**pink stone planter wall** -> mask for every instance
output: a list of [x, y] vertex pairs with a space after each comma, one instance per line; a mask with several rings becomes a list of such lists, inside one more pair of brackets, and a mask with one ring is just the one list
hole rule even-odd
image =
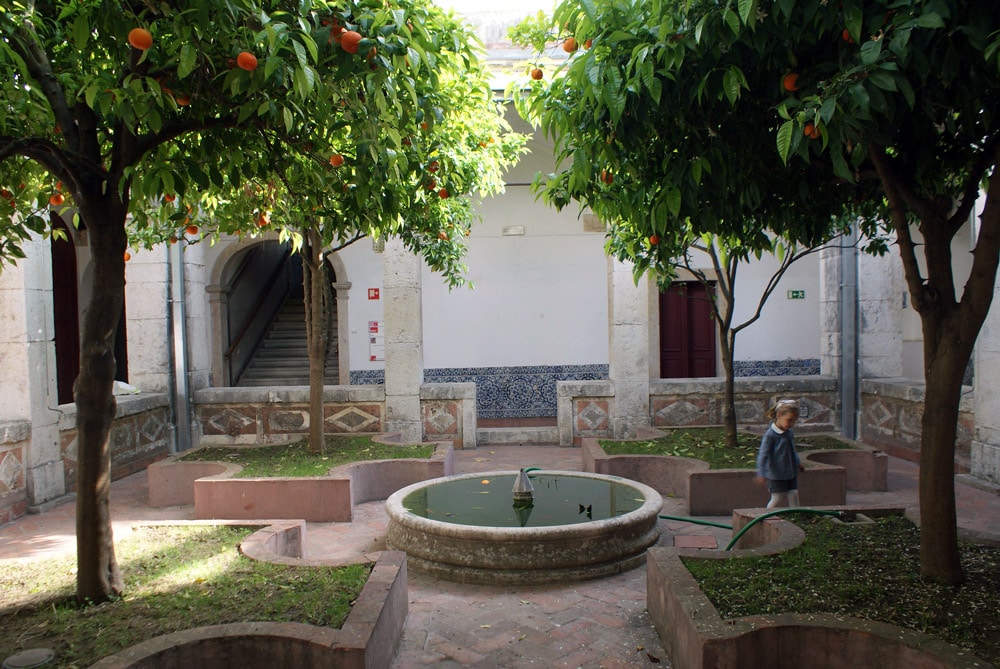
[[[408, 459], [372, 461], [350, 464], [335, 468], [325, 477], [297, 478], [231, 478], [240, 470], [238, 466], [226, 463], [182, 460], [184, 453], [153, 464], [148, 469], [150, 504], [154, 506], [194, 504], [196, 519], [302, 519], [309, 522], [350, 522], [354, 504], [386, 498], [398, 489], [419, 481], [450, 475], [453, 470], [453, 450], [450, 442], [441, 442], [432, 457], [426, 460]], [[384, 438], [387, 443], [391, 443], [392, 435]]]
[[809, 462], [815, 462], [842, 467], [846, 470], [846, 485], [848, 490], [863, 492], [883, 492], [887, 491], [888, 456], [880, 451], [863, 449], [865, 450], [829, 450], [809, 452], [803, 455], [803, 459]]
[[[779, 525], [791, 525], [778, 519], [756, 525], [741, 541], [741, 545], [756, 531], [758, 539], [775, 541], [754, 549], [730, 552], [664, 548], [650, 548], [647, 554], [647, 609], [674, 666], [689, 669], [853, 669], [860, 667], [877, 667], [881, 669], [969, 669], [989, 665], [956, 647], [923, 634], [888, 624], [861, 619], [830, 616], [789, 614], [723, 619], [682, 563], [681, 557], [736, 559], [744, 555], [769, 553], [790, 548], [798, 543], [791, 534], [780, 531]], [[734, 511], [734, 529], [762, 510]], [[902, 511], [888, 509], [853, 509], [869, 516]]]
[[93, 665], [93, 669], [162, 669], [174, 667], [198, 667], [204, 669], [271, 667], [335, 667], [347, 669], [380, 669], [389, 667], [399, 642], [408, 611], [405, 553], [383, 552], [341, 630], [294, 623], [274, 623], [252, 622], [195, 628], [155, 638], [108, 657]]
[[[688, 499], [689, 514], [710, 516], [727, 515], [737, 508], [764, 506], [770, 498], [766, 488], [755, 481], [755, 471], [746, 469], [710, 469], [704, 461], [674, 456], [607, 455], [594, 437], [582, 440], [583, 471], [619, 476], [647, 484], [662, 494]], [[799, 477], [800, 501], [803, 506], [824, 506], [841, 505], [846, 502], [850, 467], [856, 466], [860, 469], [854, 479], [860, 490], [885, 490], [887, 456], [866, 450], [856, 451], [824, 451], [815, 453], [819, 458], [804, 458], [809, 464]], [[650, 431], [649, 439], [663, 434]]]

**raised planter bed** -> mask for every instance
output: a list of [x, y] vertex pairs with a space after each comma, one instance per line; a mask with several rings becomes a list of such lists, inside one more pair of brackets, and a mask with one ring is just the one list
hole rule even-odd
[[[790, 669], [807, 666], [816, 669], [846, 669], [860, 667], [942, 669], [967, 669], [990, 666], [961, 649], [929, 636], [889, 624], [856, 618], [809, 614], [787, 614], [723, 619], [681, 561], [681, 557], [737, 559], [748, 554], [760, 555], [789, 549], [798, 543], [793, 532], [781, 529], [792, 524], [775, 519], [754, 526], [741, 540], [740, 545], [752, 545], [751, 549], [730, 552], [668, 548], [650, 548], [647, 553], [647, 606], [653, 623], [674, 665], [688, 669]], [[763, 510], [734, 510], [733, 519], [734, 531]], [[871, 516], [903, 512], [899, 509], [858, 509], [852, 509]]]
[[[236, 667], [303, 667], [384, 668], [390, 665], [400, 640], [408, 611], [406, 568], [406, 555], [400, 552], [383, 552], [377, 561], [370, 576], [341, 629], [325, 628], [299, 623], [249, 622], [194, 628], [154, 638], [103, 659], [92, 666], [96, 669], [158, 669], [172, 667], [201, 667], [205, 669]], [[295, 540], [284, 543], [286, 549], [294, 546]]]
[[[690, 515], [727, 515], [735, 509], [761, 507], [767, 503], [769, 495], [764, 487], [755, 482], [755, 472], [750, 469], [710, 469], [708, 463], [690, 458], [660, 455], [607, 455], [596, 438], [586, 438], [581, 445], [584, 471], [619, 476], [646, 484], [664, 495], [687, 499]], [[806, 506], [833, 506], [846, 504], [846, 490], [873, 491], [886, 491], [888, 458], [885, 454], [866, 449], [810, 451], [801, 456], [808, 466], [799, 478], [801, 505]], [[646, 439], [653, 439], [664, 434], [657, 430], [650, 430], [642, 436]]]
[[[453, 471], [453, 450], [450, 442], [440, 442], [431, 458], [425, 460], [419, 459], [379, 460], [353, 463], [334, 468], [324, 477], [284, 478], [232, 478], [240, 470], [239, 466], [220, 462], [182, 461], [183, 453], [150, 465], [148, 471], [150, 505], [157, 506], [193, 504], [196, 519], [301, 519], [311, 522], [349, 522], [352, 518], [354, 504], [386, 498], [397, 489], [422, 480], [450, 475]], [[391, 436], [382, 439], [387, 443], [394, 443]]]

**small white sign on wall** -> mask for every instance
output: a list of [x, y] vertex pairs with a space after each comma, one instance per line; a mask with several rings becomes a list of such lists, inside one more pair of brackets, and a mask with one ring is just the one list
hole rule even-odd
[[368, 327], [370, 350], [370, 361], [385, 361], [384, 325], [382, 321], [369, 321]]

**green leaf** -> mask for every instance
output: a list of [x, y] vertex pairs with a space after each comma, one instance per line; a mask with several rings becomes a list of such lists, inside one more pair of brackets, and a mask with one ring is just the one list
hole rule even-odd
[[756, 4], [756, 0], [739, 0], [738, 9], [740, 17], [745, 24], [751, 24], [751, 16], [755, 16]]
[[680, 189], [673, 187], [668, 190], [666, 203], [671, 216], [675, 218], [678, 216], [682, 202], [682, 195]]
[[179, 79], [183, 79], [189, 75], [194, 69], [197, 62], [197, 52], [193, 45], [189, 43], [182, 44], [179, 56], [179, 60], [177, 70], [177, 75]]
[[794, 130], [795, 123], [790, 120], [782, 124], [777, 133], [776, 142], [779, 155], [784, 162], [787, 163], [791, 148], [792, 134]]
[[868, 40], [862, 44], [859, 53], [862, 64], [869, 66], [877, 62], [881, 54], [882, 44], [883, 44], [882, 40]]
[[723, 14], [723, 18], [726, 23], [734, 35], [738, 35], [740, 30], [740, 23], [738, 15], [727, 7]]
[[[860, 41], [863, 27], [863, 12], [862, 3], [844, 3], [847, 5], [844, 9], [845, 18], [845, 25], [851, 37], [856, 41]], [[870, 40], [864, 44], [870, 44]]]

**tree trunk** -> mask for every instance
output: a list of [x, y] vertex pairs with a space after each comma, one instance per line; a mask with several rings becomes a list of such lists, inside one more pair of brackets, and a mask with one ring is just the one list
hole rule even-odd
[[720, 320], [719, 330], [721, 349], [721, 359], [724, 375], [723, 419], [725, 430], [725, 446], [733, 449], [738, 446], [737, 422], [735, 404], [734, 350], [735, 342], [735, 335], [729, 327], [723, 327], [723, 323], [729, 322]]
[[[922, 575], [927, 578], [952, 585], [959, 585], [964, 579], [958, 551], [954, 474], [954, 445], [957, 431], [962, 378], [969, 355], [956, 351], [955, 343], [947, 339], [942, 341], [931, 355], [934, 359], [925, 374], [926, 381], [920, 457], [919, 498], [921, 537], [920, 557]], [[925, 341], [925, 348], [930, 348], [929, 343]]]
[[322, 254], [322, 242], [318, 233], [310, 228], [305, 230], [303, 250], [303, 279], [306, 321], [307, 343], [310, 370], [309, 377], [309, 411], [310, 415], [308, 445], [309, 452], [319, 454], [325, 451], [323, 394], [325, 382], [325, 369], [328, 339], [328, 308], [324, 283], [326, 279]]
[[80, 371], [74, 387], [77, 416], [77, 495], [76, 518], [77, 548], [77, 600], [81, 603], [99, 604], [121, 594], [124, 586], [114, 549], [110, 510], [111, 457], [109, 437], [116, 410], [113, 388], [116, 366], [114, 354], [115, 336], [124, 300], [125, 205], [114, 194], [105, 197], [97, 196], [79, 203], [82, 219], [87, 223], [93, 264], [92, 296], [85, 313], [82, 331]]

